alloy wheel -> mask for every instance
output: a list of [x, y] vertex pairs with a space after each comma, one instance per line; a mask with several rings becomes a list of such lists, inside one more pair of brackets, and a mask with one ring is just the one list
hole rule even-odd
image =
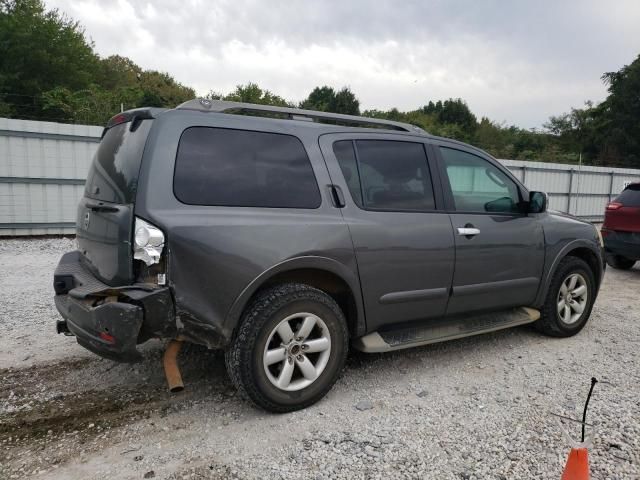
[[586, 280], [582, 274], [578, 273], [574, 273], [567, 276], [560, 286], [557, 298], [557, 312], [560, 319], [564, 324], [571, 325], [578, 321], [587, 305], [588, 299], [588, 285]]
[[325, 323], [321, 318], [314, 314], [302, 312], [288, 316], [279, 322], [269, 335], [263, 354], [263, 364], [265, 372], [270, 382], [279, 389], [286, 391], [296, 391], [308, 387], [322, 374], [328, 362], [331, 352], [331, 336]]

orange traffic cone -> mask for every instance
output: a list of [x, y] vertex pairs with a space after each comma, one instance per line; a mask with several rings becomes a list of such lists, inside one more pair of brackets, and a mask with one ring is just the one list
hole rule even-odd
[[580, 447], [578, 448], [572, 448], [569, 454], [567, 462], [561, 478], [561, 480], [589, 480], [590, 476], [588, 458], [588, 450], [584, 447]]

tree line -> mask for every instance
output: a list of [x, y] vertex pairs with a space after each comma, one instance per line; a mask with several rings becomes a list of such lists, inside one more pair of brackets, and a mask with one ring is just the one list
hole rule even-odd
[[[171, 108], [196, 96], [193, 89], [178, 82], [167, 73], [143, 69], [128, 58], [117, 55], [101, 58], [80, 24], [56, 9], [47, 10], [41, 0], [0, 0], [0, 116], [15, 118], [89, 124], [103, 124], [121, 109], [149, 106]], [[240, 84], [232, 92], [209, 91], [208, 98], [292, 107], [402, 121], [419, 126], [432, 134], [461, 140], [482, 148], [499, 158], [575, 163], [580, 159], [586, 164], [635, 167], [640, 169], [640, 56], [616, 72], [607, 72], [601, 77], [608, 89], [608, 97], [598, 105], [588, 101], [583, 107], [550, 118], [543, 128], [529, 130], [493, 121], [484, 116], [478, 119], [462, 98], [429, 101], [412, 111], [388, 110], [361, 110], [359, 100], [349, 87], [317, 86], [302, 102], [293, 102], [254, 83]]]

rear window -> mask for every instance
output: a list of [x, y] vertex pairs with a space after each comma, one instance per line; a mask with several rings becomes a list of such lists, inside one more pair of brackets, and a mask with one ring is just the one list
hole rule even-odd
[[125, 204], [134, 202], [137, 189], [139, 173], [143, 151], [152, 121], [144, 119], [132, 133], [130, 129], [130, 122], [117, 125], [107, 130], [99, 145], [90, 168], [85, 186], [85, 196], [93, 199], [115, 203]]
[[614, 201], [620, 203], [625, 206], [636, 207], [640, 207], [640, 184], [632, 184], [627, 187]]
[[179, 142], [174, 175], [174, 192], [177, 198], [184, 203], [198, 205], [313, 209], [320, 207], [321, 199], [316, 180], [307, 154], [300, 140], [290, 135], [207, 127], [193, 127], [184, 131]]
[[378, 140], [344, 140], [333, 143], [333, 149], [346, 181], [354, 202], [361, 208], [375, 210], [402, 211], [429, 211], [435, 209], [435, 203], [431, 178], [427, 163], [427, 159], [423, 144], [411, 142]]

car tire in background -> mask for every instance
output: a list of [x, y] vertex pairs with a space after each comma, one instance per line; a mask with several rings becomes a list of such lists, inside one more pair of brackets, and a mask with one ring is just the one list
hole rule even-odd
[[259, 294], [245, 310], [233, 341], [225, 355], [227, 369], [233, 383], [242, 395], [266, 410], [281, 413], [302, 409], [320, 400], [331, 388], [337, 379], [344, 365], [347, 356], [349, 334], [344, 314], [333, 298], [320, 290], [304, 284], [288, 283], [270, 288]]
[[628, 270], [632, 268], [636, 262], [635, 260], [629, 259], [625, 257], [618, 255], [610, 254], [606, 256], [606, 260], [607, 264], [613, 268], [621, 270]]
[[594, 274], [588, 264], [582, 259], [568, 255], [560, 262], [549, 287], [543, 308], [541, 310], [541, 318], [534, 324], [538, 330], [548, 335], [558, 337], [567, 337], [572, 336], [580, 332], [587, 322], [591, 313], [596, 293], [596, 286]]

